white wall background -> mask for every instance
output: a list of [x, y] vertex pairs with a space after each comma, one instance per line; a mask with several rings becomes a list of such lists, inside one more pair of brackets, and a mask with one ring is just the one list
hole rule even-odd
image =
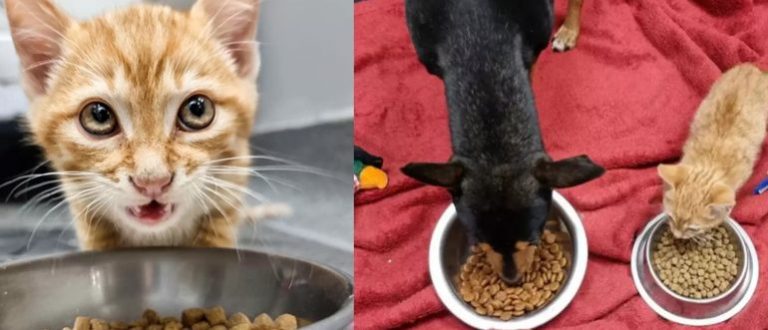
[[[262, 0], [260, 29], [258, 38], [261, 43], [262, 69], [260, 79], [261, 103], [260, 114], [254, 129], [258, 132], [263, 132], [308, 126], [322, 123], [353, 119], [353, 7], [348, 0]], [[4, 10], [0, 10], [0, 82], [0, 120], [26, 111], [27, 103], [18, 82], [20, 69], [9, 33]], [[75, 18], [85, 19], [108, 10], [140, 2], [140, 0], [53, 0]], [[194, 0], [147, 0], [183, 8], [189, 7]]]

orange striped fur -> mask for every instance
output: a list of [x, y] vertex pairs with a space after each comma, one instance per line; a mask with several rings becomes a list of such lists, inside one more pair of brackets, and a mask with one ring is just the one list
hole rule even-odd
[[[125, 246], [160, 245], [234, 246], [242, 194], [237, 188], [246, 185], [247, 176], [213, 173], [209, 162], [234, 157], [240, 158], [219, 162], [214, 165], [249, 166], [249, 138], [257, 106], [256, 78], [259, 68], [259, 59], [254, 40], [258, 18], [258, 0], [199, 0], [189, 12], [179, 12], [163, 6], [139, 5], [80, 22], [71, 19], [48, 0], [6, 0], [7, 11], [16, 48], [25, 69], [23, 75], [25, 90], [31, 102], [27, 121], [34, 141], [40, 145], [56, 170], [64, 172], [60, 179], [76, 224], [78, 237], [84, 249], [104, 249]], [[125, 209], [147, 202], [130, 183], [130, 177], [157, 176], [168, 171], [174, 176], [166, 200], [175, 207], [173, 213], [161, 223], [149, 226], [132, 219]], [[94, 101], [104, 102], [113, 109], [119, 124], [119, 134], [106, 138], [91, 137], [81, 126], [79, 116], [85, 105]], [[178, 112], [184, 101], [196, 93], [207, 96], [215, 106], [215, 117], [210, 126], [198, 132], [179, 129]], [[230, 184], [228, 192], [216, 195], [206, 175]]]

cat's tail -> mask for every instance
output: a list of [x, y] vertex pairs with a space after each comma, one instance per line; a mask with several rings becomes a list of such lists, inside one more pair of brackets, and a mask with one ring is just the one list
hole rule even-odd
[[258, 223], [267, 220], [289, 217], [293, 214], [293, 209], [289, 205], [280, 203], [268, 203], [260, 205], [245, 208], [243, 211], [243, 219], [250, 223]]

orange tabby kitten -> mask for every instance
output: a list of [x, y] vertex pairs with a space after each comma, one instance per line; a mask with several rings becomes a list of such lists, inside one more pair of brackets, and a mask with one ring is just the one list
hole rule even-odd
[[248, 176], [233, 174], [232, 165], [244, 170], [249, 164], [249, 137], [256, 109], [257, 97], [255, 82], [260, 62], [254, 43], [259, 11], [258, 0], [199, 0], [189, 12], [176, 12], [167, 7], [142, 5], [111, 13], [83, 22], [74, 21], [48, 0], [6, 0], [7, 12], [15, 46], [24, 68], [23, 81], [31, 106], [28, 116], [29, 130], [57, 171], [75, 221], [81, 247], [88, 249], [104, 249], [122, 246], [161, 245], [234, 246], [236, 237], [235, 228]]
[[720, 224], [727, 219], [735, 203], [736, 192], [750, 177], [765, 137], [768, 120], [768, 75], [751, 64], [742, 64], [727, 71], [715, 82], [707, 96], [699, 107], [691, 125], [689, 138], [684, 146], [682, 160], [677, 165], [659, 165], [658, 172], [664, 183], [664, 205], [666, 212], [671, 218], [670, 228], [676, 238], [690, 238]]

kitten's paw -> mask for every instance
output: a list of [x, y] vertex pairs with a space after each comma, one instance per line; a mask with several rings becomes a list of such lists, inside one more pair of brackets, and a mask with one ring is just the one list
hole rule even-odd
[[244, 217], [250, 222], [256, 223], [265, 220], [288, 217], [293, 214], [293, 210], [289, 205], [280, 203], [272, 203], [268, 204], [264, 204], [247, 208], [244, 212], [245, 212]]
[[553, 50], [557, 52], [562, 52], [567, 51], [574, 48], [579, 35], [578, 29], [573, 29], [566, 27], [568, 26], [562, 25], [556, 33], [553, 39]]

